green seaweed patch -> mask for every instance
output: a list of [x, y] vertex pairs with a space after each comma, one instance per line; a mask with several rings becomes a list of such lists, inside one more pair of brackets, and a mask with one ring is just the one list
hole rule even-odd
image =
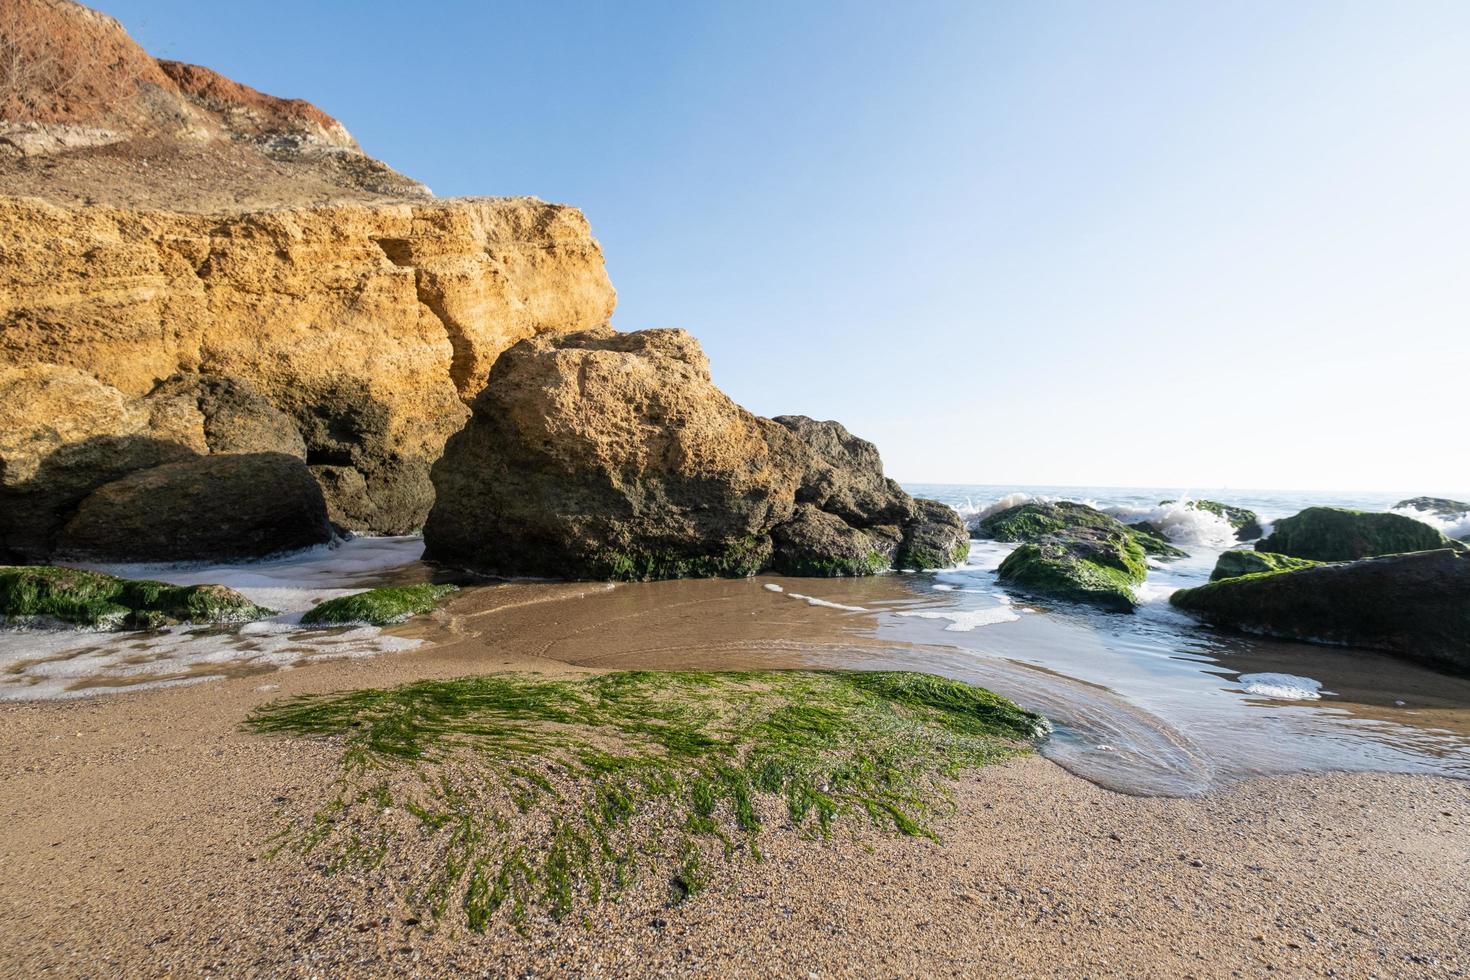
[[400, 623], [412, 617], [432, 611], [442, 599], [459, 590], [455, 585], [420, 584], [411, 586], [378, 588], [326, 601], [317, 605], [302, 617], [302, 624], [309, 625], [332, 626], [355, 624], [382, 626]]
[[1265, 552], [1237, 550], [1222, 552], [1210, 577], [1212, 581], [1238, 577], [1265, 572], [1285, 571], [1316, 566], [1322, 563], [1312, 560]]
[[275, 615], [271, 610], [258, 606], [233, 589], [218, 585], [177, 586], [151, 580], [131, 580], [97, 572], [60, 566], [0, 566], [0, 616], [9, 624], [63, 624], [96, 629], [148, 629], [177, 624], [230, 624], [247, 622]]
[[793, 560], [788, 557], [781, 564], [782, 574], [803, 577], [852, 577], [876, 575], [889, 569], [892, 563], [890, 557], [874, 548], [861, 557], [825, 556], [806, 555]]
[[408, 902], [436, 919], [448, 916], [479, 932], [500, 921], [522, 929], [537, 912], [559, 919], [613, 897], [649, 873], [662, 876], [671, 903], [694, 897], [733, 859], [760, 859], [761, 835], [785, 827], [820, 838], [847, 819], [904, 835], [934, 837], [933, 820], [953, 807], [947, 779], [1022, 751], [1047, 731], [1045, 720], [982, 688], [913, 672], [616, 672], [571, 681], [501, 674], [282, 700], [259, 707], [245, 724], [258, 733], [333, 740], [340, 746], [339, 777], [329, 803], [292, 821], [273, 847], [318, 856], [327, 870], [368, 870], [388, 861], [405, 879]]

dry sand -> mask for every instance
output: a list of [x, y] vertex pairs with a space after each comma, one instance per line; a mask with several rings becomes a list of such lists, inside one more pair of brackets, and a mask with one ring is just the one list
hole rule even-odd
[[[524, 938], [503, 927], [478, 936], [416, 924], [394, 891], [395, 873], [329, 876], [299, 855], [262, 859], [267, 840], [282, 828], [280, 809], [308, 810], [325, 797], [336, 759], [330, 745], [244, 734], [238, 726], [253, 705], [284, 695], [503, 669], [567, 673], [583, 669], [537, 654], [532, 626], [558, 623], [564, 604], [549, 601], [586, 587], [544, 585], [469, 597], [419, 630], [438, 641], [418, 651], [196, 685], [68, 702], [9, 705], [0, 710], [0, 738], [7, 760], [0, 799], [0, 975], [96, 976], [661, 975], [913, 976], [917, 975], [1126, 976], [1461, 976], [1470, 970], [1470, 784], [1428, 777], [1331, 774], [1258, 780], [1195, 799], [1136, 798], [1099, 789], [1035, 755], [973, 773], [956, 785], [957, 813], [940, 823], [939, 844], [863, 832], [822, 843], [772, 828], [764, 837], [765, 861], [731, 865], [704, 895], [672, 909], [658, 881], [562, 924], [536, 919]], [[616, 646], [618, 625], [599, 631]]]

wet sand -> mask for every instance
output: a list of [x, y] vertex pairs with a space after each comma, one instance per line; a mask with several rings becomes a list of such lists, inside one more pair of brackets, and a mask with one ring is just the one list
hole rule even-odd
[[941, 843], [920, 842], [864, 831], [821, 843], [772, 828], [764, 836], [765, 862], [735, 864], [695, 901], [670, 909], [664, 882], [650, 882], [575, 922], [535, 921], [524, 938], [504, 928], [469, 936], [410, 923], [390, 867], [370, 875], [330, 875], [298, 855], [262, 859], [268, 839], [282, 828], [281, 810], [309, 810], [326, 797], [336, 761], [330, 745], [243, 734], [238, 725], [255, 704], [281, 696], [509, 669], [565, 674], [610, 667], [685, 662], [690, 654], [783, 664], [902, 652], [866, 628], [837, 626], [795, 601], [756, 617], [746, 603], [671, 585], [631, 591], [619, 617], [564, 598], [599, 594], [600, 585], [516, 585], [477, 590], [402, 632], [431, 640], [418, 650], [197, 685], [64, 702], [0, 706], [0, 740], [7, 758], [0, 803], [0, 975], [448, 975], [660, 974], [902, 976], [920, 975], [1155, 976], [1304, 975], [1456, 976], [1469, 969], [1470, 783], [1418, 775], [1336, 774], [1257, 779], [1184, 800], [1111, 793], [1036, 755], [973, 773], [956, 785], [957, 812], [939, 824]]

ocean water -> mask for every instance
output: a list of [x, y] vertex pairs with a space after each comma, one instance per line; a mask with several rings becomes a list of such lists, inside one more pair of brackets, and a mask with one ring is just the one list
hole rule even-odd
[[[1317, 505], [1386, 512], [1413, 493], [1383, 494], [1135, 488], [906, 485], [912, 494], [946, 501], [972, 520], [1031, 498], [1085, 502], [1128, 522], [1150, 520], [1189, 556], [1169, 563], [1150, 559], [1149, 576], [1139, 591], [1141, 605], [1133, 616], [1101, 612], [1063, 603], [1029, 604], [1036, 613], [977, 632], [960, 641], [974, 657], [1021, 663], [1094, 688], [1124, 703], [1136, 717], [1099, 718], [1083, 696], [1051, 707], [1060, 730], [1046, 751], [1076, 771], [1116, 788], [1139, 792], [1190, 793], [1249, 776], [1324, 770], [1424, 771], [1470, 779], [1470, 682], [1373, 652], [1288, 642], [1215, 630], [1174, 609], [1167, 600], [1175, 590], [1204, 584], [1223, 550], [1247, 546], [1224, 520], [1182, 504], [1189, 499], [1210, 499], [1254, 510], [1269, 534], [1272, 522]], [[969, 602], [954, 611], [1015, 608], [1019, 601], [996, 582], [995, 570], [1014, 545], [976, 540], [965, 565], [932, 576], [909, 576], [915, 593], [938, 590], [946, 607], [963, 595]], [[1400, 510], [1457, 538], [1470, 533], [1470, 513], [1439, 515]], [[1154, 730], [1142, 739], [1126, 728], [1139, 720]], [[1014, 695], [1026, 698], [1025, 684]]]
[[[1138, 794], [1189, 795], [1256, 775], [1343, 770], [1430, 773], [1470, 780], [1470, 682], [1378, 653], [1281, 641], [1214, 630], [1173, 609], [1167, 599], [1174, 590], [1203, 583], [1223, 550], [1244, 546], [1224, 521], [1176, 502], [1196, 496], [1176, 488], [1096, 488], [910, 485], [908, 491], [950, 503], [971, 519], [1030, 498], [1084, 501], [1129, 521], [1151, 520], [1189, 555], [1171, 563], [1152, 561], [1136, 614], [1119, 614], [1008, 593], [994, 573], [1012, 545], [976, 540], [965, 563], [950, 569], [853, 579], [758, 578], [576, 588], [551, 620], [529, 618], [521, 630], [528, 645], [574, 663], [607, 667], [845, 667], [930, 671], [988, 686], [1047, 716], [1055, 727], [1042, 752], [1099, 785]], [[421, 539], [358, 538], [277, 560], [233, 565], [107, 566], [100, 570], [185, 584], [218, 581], [279, 612], [265, 622], [230, 628], [182, 627], [136, 634], [0, 629], [0, 699], [72, 698], [289, 669], [323, 658], [377, 656], [412, 648], [424, 641], [375, 628], [303, 629], [300, 615], [319, 601], [377, 585], [427, 581], [437, 573], [421, 561]], [[1384, 511], [1409, 494], [1339, 494], [1209, 490], [1201, 496], [1254, 509], [1265, 524], [1318, 504]], [[484, 600], [511, 615], [542, 600], [528, 594], [545, 585], [484, 585]], [[1470, 532], [1470, 514], [1412, 515], [1459, 537]]]

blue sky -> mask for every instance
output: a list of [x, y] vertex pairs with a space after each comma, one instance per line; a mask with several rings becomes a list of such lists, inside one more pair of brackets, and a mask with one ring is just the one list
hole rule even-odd
[[722, 387], [753, 411], [835, 417], [880, 446], [890, 474], [907, 481], [1470, 492], [1470, 408], [1470, 3], [1426, 2], [654, 3], [459, 3], [97, 0], [156, 55], [205, 64], [273, 94], [308, 98], [343, 120], [368, 151], [444, 194], [529, 194], [582, 207], [592, 221], [620, 296], [617, 327], [683, 326], [701, 338]]

